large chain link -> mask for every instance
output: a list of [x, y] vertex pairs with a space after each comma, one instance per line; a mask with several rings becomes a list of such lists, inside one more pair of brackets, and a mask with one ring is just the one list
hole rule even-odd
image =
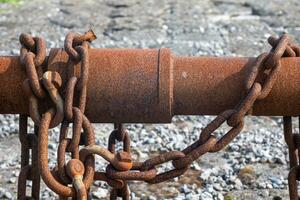
[[[163, 182], [179, 176], [187, 171], [192, 162], [208, 152], [216, 152], [221, 150], [241, 132], [244, 126], [244, 117], [251, 112], [252, 108], [256, 101], [266, 98], [270, 92], [276, 80], [281, 68], [281, 58], [300, 56], [300, 47], [292, 43], [290, 37], [285, 34], [279, 38], [271, 37], [267, 40], [272, 47], [270, 52], [259, 55], [251, 67], [244, 85], [245, 95], [234, 108], [223, 111], [204, 128], [199, 135], [199, 139], [181, 151], [172, 151], [164, 153], [141, 162], [132, 160], [129, 134], [124, 125], [120, 123], [116, 124], [109, 137], [107, 149], [95, 143], [95, 135], [92, 125], [84, 113], [86, 104], [89, 62], [88, 55], [90, 47], [88, 43], [97, 38], [91, 30], [82, 35], [77, 33], [69, 33], [65, 40], [65, 50], [69, 56], [68, 65], [68, 78], [64, 98], [59, 94], [58, 89], [62, 82], [58, 73], [54, 72], [47, 72], [43, 74], [41, 66], [45, 61], [45, 42], [39, 38], [33, 38], [27, 34], [22, 34], [19, 39], [22, 45], [20, 58], [26, 69], [27, 77], [24, 83], [24, 90], [29, 99], [29, 105], [30, 116], [35, 123], [35, 134], [27, 134], [27, 116], [20, 115], [20, 139], [22, 146], [21, 171], [18, 186], [18, 199], [26, 199], [26, 179], [33, 180], [32, 195], [34, 199], [39, 199], [39, 172], [47, 186], [59, 195], [62, 200], [70, 197], [80, 199], [89, 199], [88, 192], [93, 181], [105, 181], [111, 186], [110, 199], [116, 199], [120, 197], [126, 200], [130, 199], [130, 192], [127, 181], [134, 180], [141, 180], [153, 184]], [[289, 147], [291, 170], [289, 176], [289, 182], [291, 199], [298, 199], [297, 185], [300, 167], [297, 152], [300, 147], [300, 135], [292, 133], [291, 117], [284, 117], [284, 136]], [[50, 171], [48, 164], [48, 132], [50, 128], [55, 127], [61, 123], [57, 156], [57, 166]], [[98, 155], [110, 163], [104, 172], [95, 172], [94, 155]], [[231, 127], [222, 137], [218, 138], [213, 134], [225, 121]], [[172, 163], [173, 169], [158, 174], [157, 167], [168, 162]], [[54, 106], [44, 105], [42, 99], [48, 97]], [[123, 145], [122, 150], [116, 151], [116, 143], [120, 141]], [[29, 149], [32, 149], [32, 155], [31, 164], [29, 164]], [[76, 74], [74, 69], [80, 65], [80, 75]], [[70, 124], [72, 124], [72, 137], [68, 133]], [[69, 158], [66, 153], [70, 153]]]

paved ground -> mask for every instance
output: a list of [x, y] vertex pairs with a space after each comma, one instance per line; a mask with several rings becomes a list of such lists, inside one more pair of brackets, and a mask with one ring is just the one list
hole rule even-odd
[[[99, 38], [93, 43], [94, 47], [148, 48], [169, 47], [175, 53], [181, 55], [255, 56], [269, 48], [266, 44], [266, 40], [269, 35], [287, 32], [294, 36], [296, 41], [300, 42], [300, 28], [299, 24], [300, 14], [300, 2], [296, 0], [264, 0], [260, 1], [244, 0], [191, 0], [187, 1], [173, 0], [143, 0], [110, 1], [88, 0], [83, 3], [79, 0], [53, 0], [49, 1], [25, 0], [18, 5], [0, 4], [0, 55], [17, 55], [19, 47], [18, 37], [21, 32], [27, 32], [46, 38], [48, 48], [61, 47], [66, 33], [70, 31], [84, 32], [90, 28], [94, 29]], [[228, 148], [221, 152], [207, 155], [196, 163], [187, 175], [174, 182], [163, 183], [159, 185], [131, 184], [132, 199], [223, 199], [226, 194], [231, 194], [237, 199], [270, 199], [277, 198], [287, 199], [287, 153], [281, 132], [282, 122], [281, 118], [249, 117], [243, 132]], [[172, 124], [166, 125], [129, 125], [136, 151], [143, 159], [146, 154], [173, 149], [181, 149], [196, 139], [196, 132], [209, 122], [210, 117], [175, 117]], [[0, 142], [0, 199], [14, 199], [16, 195], [17, 176], [20, 168], [19, 161], [20, 154], [17, 133], [17, 117], [9, 115], [1, 115], [0, 132], [2, 132]], [[111, 125], [104, 124], [96, 126], [98, 143], [104, 144], [111, 129]], [[93, 198], [100, 199], [108, 192], [107, 185], [97, 183], [93, 190]], [[248, 181], [238, 174], [243, 168], [251, 166], [253, 170]], [[43, 188], [43, 199], [54, 198], [52, 193]], [[56, 148], [55, 144], [49, 147], [53, 156]], [[55, 141], [56, 132], [52, 131], [51, 140]], [[169, 137], [176, 139], [170, 141]], [[101, 166], [101, 160], [97, 163]], [[153, 135], [151, 139], [149, 132]]]

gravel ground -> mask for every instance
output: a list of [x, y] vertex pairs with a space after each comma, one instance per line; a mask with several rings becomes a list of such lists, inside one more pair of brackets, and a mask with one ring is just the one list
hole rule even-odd
[[[187, 1], [171, 0], [143, 0], [110, 1], [88, 0], [83, 3], [79, 0], [54, 0], [48, 1], [24, 0], [19, 5], [0, 4], [0, 55], [17, 55], [19, 51], [18, 35], [22, 32], [28, 32], [46, 38], [48, 48], [61, 47], [66, 33], [70, 31], [84, 32], [90, 28], [94, 29], [99, 38], [93, 43], [93, 47], [116, 47], [151, 48], [166, 47], [171, 48], [174, 53], [181, 55], [253, 56], [257, 56], [261, 52], [270, 48], [266, 45], [266, 40], [269, 35], [287, 32], [294, 36], [299, 43], [300, 27], [297, 22], [300, 18], [300, 2], [296, 0], [275, 0], [269, 1], [235, 0], [191, 0]], [[244, 130], [227, 148], [220, 152], [206, 155], [193, 164], [192, 169], [185, 175], [172, 181], [155, 185], [150, 185], [143, 183], [131, 183], [132, 199], [222, 199], [226, 196], [231, 196], [235, 199], [288, 199], [287, 184], [288, 163], [287, 148], [284, 142], [282, 131], [282, 119], [278, 117], [247, 117]], [[126, 124], [130, 132], [135, 157], [143, 160], [160, 152], [171, 150], [180, 150], [197, 139], [198, 133], [212, 118], [207, 116], [176, 116], [170, 124]], [[17, 178], [20, 168], [20, 146], [17, 133], [18, 127], [18, 117], [13, 115], [0, 115], [0, 199], [16, 199]], [[109, 133], [113, 129], [111, 124], [95, 124], [97, 143], [106, 146]], [[105, 183], [96, 182], [92, 189], [93, 199], [104, 199], [108, 192], [108, 187]], [[58, 135], [57, 130], [52, 130], [50, 134], [51, 142], [49, 146], [51, 167], [55, 164], [55, 153], [57, 146]], [[42, 199], [55, 199], [55, 195], [43, 186], [42, 193]], [[103, 169], [106, 164], [102, 159], [97, 158], [97, 169]], [[225, 131], [229, 127], [223, 126], [217, 134]], [[161, 170], [170, 168], [170, 165], [164, 165]]]

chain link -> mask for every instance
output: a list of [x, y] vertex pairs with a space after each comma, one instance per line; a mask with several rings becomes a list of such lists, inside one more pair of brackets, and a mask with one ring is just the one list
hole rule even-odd
[[[107, 172], [109, 168], [113, 170], [112, 174], [107, 173], [111, 179], [122, 180], [124, 183], [123, 187], [119, 188], [113, 187], [110, 194], [110, 199], [113, 200], [117, 199], [117, 197], [122, 197], [123, 200], [129, 200], [130, 195], [129, 194], [129, 188], [127, 182], [128, 181], [121, 178], [116, 178], [112, 175], [115, 173], [118, 173], [118, 171], [125, 172], [129, 172], [129, 171], [132, 167], [131, 151], [129, 134], [128, 133], [124, 128], [123, 124], [115, 124], [115, 130], [110, 134], [108, 144], [108, 148], [109, 152], [110, 152], [118, 157], [118, 161], [120, 162], [124, 162], [128, 163], [128, 168], [124, 168], [122, 169], [118, 168], [114, 169], [115, 165], [112, 164], [108, 165]], [[116, 141], [122, 142], [123, 144], [123, 150], [120, 152], [116, 153]]]
[[[298, 133], [293, 133], [292, 119], [293, 118], [289, 116], [285, 116], [284, 118], [283, 116], [284, 128], [284, 137], [286, 142], [288, 146], [289, 153], [290, 167], [290, 171], [288, 176], [288, 180], [290, 197], [291, 200], [297, 200], [299, 199], [298, 188], [298, 182], [300, 179], [300, 161], [299, 157], [300, 141], [300, 132]], [[300, 124], [300, 117], [298, 117], [299, 119], [299, 126]]]
[[[19, 115], [19, 137], [21, 144], [21, 170], [19, 175], [18, 184], [18, 199], [22, 200], [26, 200], [26, 199], [31, 197], [36, 200], [40, 199], [39, 198], [40, 190], [40, 176], [38, 168], [38, 157], [37, 138], [38, 128], [36, 125], [34, 128], [34, 133], [28, 134], [28, 115]], [[26, 195], [26, 184], [28, 180], [32, 181], [31, 196]], [[30, 154], [30, 149], [31, 151], [31, 157]]]
[[25, 66], [27, 77], [29, 81], [32, 91], [36, 97], [40, 98], [44, 98], [46, 94], [45, 90], [43, 89], [41, 84], [40, 82], [40, 78], [42, 74], [42, 70], [41, 66], [44, 62], [46, 57], [46, 46], [45, 42], [42, 38], [38, 37], [33, 38], [28, 34], [22, 33], [24, 34], [21, 34], [19, 39], [22, 46], [20, 50], [20, 57], [21, 63]]

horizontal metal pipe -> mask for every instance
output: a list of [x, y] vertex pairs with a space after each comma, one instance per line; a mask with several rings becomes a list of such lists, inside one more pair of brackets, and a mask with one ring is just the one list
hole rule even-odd
[[[92, 122], [170, 122], [174, 115], [215, 115], [226, 109], [233, 108], [245, 94], [244, 83], [255, 58], [219, 57], [182, 57], [174, 56], [169, 49], [90, 49], [89, 58], [90, 63], [86, 114]], [[295, 116], [300, 114], [300, 58], [281, 58], [282, 66], [279, 77], [268, 97], [255, 103], [252, 114], [256, 115], [275, 116], [290, 115]], [[0, 113], [28, 113], [28, 103], [27, 98], [23, 93], [21, 86], [23, 81], [26, 77], [25, 70], [21, 65], [18, 57], [0, 57]], [[59, 72], [63, 80], [62, 93], [69, 75], [80, 76], [80, 66], [78, 65], [71, 69], [67, 67], [68, 55], [61, 49], [51, 49], [45, 70], [54, 70]]]
[[[215, 115], [227, 109], [232, 108], [245, 96], [245, 81], [256, 58], [212, 57], [175, 57], [174, 62], [174, 115]], [[298, 116], [300, 113], [300, 58], [281, 58], [282, 67], [277, 79], [270, 93], [265, 99], [255, 102], [252, 115], [275, 116]]]

